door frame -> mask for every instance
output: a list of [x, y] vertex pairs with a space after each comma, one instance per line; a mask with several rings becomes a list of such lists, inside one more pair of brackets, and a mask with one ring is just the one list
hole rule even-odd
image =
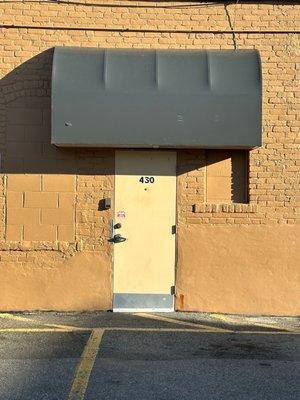
[[[113, 202], [112, 218], [110, 222], [111, 236], [112, 238], [113, 230], [112, 225], [115, 217], [116, 207], [115, 203], [116, 195], [116, 152], [126, 151], [139, 152], [139, 151], [170, 152], [175, 152], [175, 241], [174, 252], [175, 250], [174, 259], [174, 290], [172, 294], [173, 296], [173, 305], [172, 310], [168, 309], [160, 309], [150, 308], [142, 312], [171, 312], [177, 311], [176, 302], [176, 288], [177, 276], [178, 254], [178, 150], [174, 149], [150, 148], [116, 148], [114, 151], [114, 177]], [[140, 312], [142, 311], [131, 309], [122, 309], [114, 308], [114, 277], [115, 269], [114, 250], [114, 246], [112, 243], [112, 310], [115, 312]]]

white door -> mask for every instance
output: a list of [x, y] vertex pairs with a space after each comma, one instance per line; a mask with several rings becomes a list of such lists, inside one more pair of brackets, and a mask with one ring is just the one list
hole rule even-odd
[[113, 305], [114, 311], [172, 311], [174, 307], [174, 301], [172, 291], [175, 279], [175, 235], [176, 213], [176, 152], [166, 151], [153, 151], [127, 150], [125, 151], [116, 151], [115, 168], [115, 218], [113, 222], [114, 252], [114, 296]]

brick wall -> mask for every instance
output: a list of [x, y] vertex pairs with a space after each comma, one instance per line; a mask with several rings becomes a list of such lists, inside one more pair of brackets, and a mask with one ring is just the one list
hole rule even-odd
[[[179, 151], [178, 180], [178, 224], [225, 225], [299, 225], [300, 154], [299, 119], [300, 5], [286, 5], [282, 2], [223, 4], [215, 4], [180, 2], [148, 2], [88, 0], [75, 4], [16, 0], [0, 4], [0, 74], [0, 146], [2, 169], [0, 188], [0, 264], [15, 260], [22, 266], [29, 262], [36, 263], [45, 267], [73, 257], [76, 252], [97, 251], [112, 259], [108, 242], [110, 211], [99, 211], [99, 199], [113, 196], [113, 151], [100, 149], [58, 149], [50, 145], [50, 99], [52, 48], [56, 46], [67, 46], [140, 48], [259, 49], [262, 58], [263, 80], [263, 146], [250, 152], [249, 163], [249, 204], [207, 204], [206, 159], [204, 150]], [[40, 256], [43, 249], [49, 252]]]

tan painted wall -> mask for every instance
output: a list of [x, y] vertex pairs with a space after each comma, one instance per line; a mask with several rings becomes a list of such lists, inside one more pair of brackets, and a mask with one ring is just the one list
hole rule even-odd
[[0, 268], [0, 298], [1, 310], [7, 311], [14, 310], [94, 310], [111, 308], [111, 271], [109, 259], [100, 252], [86, 252], [76, 253], [67, 257], [53, 251], [47, 252], [41, 250], [22, 261], [15, 262], [16, 257], [1, 263]]
[[[146, 2], [108, 2], [104, 0], [83, 0], [81, 5], [46, 2], [16, 2], [0, 2], [0, 57], [0, 143], [1, 161], [0, 200], [0, 267], [2, 284], [0, 302], [0, 309], [106, 309], [111, 307], [110, 278], [112, 271], [112, 258], [111, 245], [107, 242], [112, 211], [99, 211], [99, 199], [113, 196], [114, 182], [114, 158], [112, 150], [94, 149], [58, 149], [50, 145], [50, 99], [52, 48], [58, 45], [62, 46], [160, 48], [232, 49], [255, 48], [259, 50], [262, 58], [264, 88], [263, 99], [263, 146], [251, 152], [249, 162], [249, 204], [207, 203], [206, 160], [205, 151], [180, 151], [178, 155], [178, 221], [180, 233], [188, 229], [193, 243], [204, 229], [234, 229], [238, 238], [244, 230], [251, 229], [257, 241], [262, 230], [273, 232], [273, 240], [278, 241], [280, 236], [274, 233], [289, 228], [291, 240], [296, 240], [296, 228], [299, 224], [299, 149], [299, 118], [300, 6], [274, 2], [267, 4], [205, 4]], [[191, 244], [181, 235], [178, 242], [179, 254], [178, 274], [181, 293], [185, 294], [186, 309], [214, 311], [219, 303], [211, 290], [205, 303], [198, 301], [198, 286], [182, 279], [190, 268], [185, 255]], [[251, 312], [286, 313], [288, 309], [279, 304], [274, 291], [270, 291], [269, 307], [262, 307], [264, 295], [256, 292], [254, 305]], [[213, 234], [208, 233], [207, 254], [206, 286], [218, 283], [212, 281], [210, 265], [216, 265], [219, 259], [214, 250]], [[45, 185], [47, 178], [56, 182], [70, 181], [72, 188], [63, 188]], [[256, 252], [255, 268], [259, 268], [265, 259], [262, 253]], [[244, 291], [242, 302], [252, 304], [252, 292]], [[279, 246], [274, 246], [272, 256], [276, 260], [283, 257]], [[80, 298], [75, 286], [82, 279], [86, 279], [86, 290], [80, 289]], [[281, 287], [282, 296], [292, 302], [288, 286]], [[234, 300], [228, 298], [228, 307], [224, 301], [224, 312], [234, 309]], [[283, 276], [278, 267], [273, 273], [273, 280], [279, 282]], [[39, 282], [44, 284], [44, 299], [40, 299]], [[200, 250], [195, 256], [197, 263], [204, 263]], [[13, 293], [18, 282], [16, 293], [20, 293], [23, 281], [24, 297]], [[61, 282], [65, 282], [66, 290], [61, 292]], [[240, 276], [242, 285], [247, 285], [247, 280]], [[235, 310], [243, 313], [244, 307]], [[85, 2], [96, 6], [84, 6]], [[239, 32], [234, 34], [230, 27]]]
[[189, 311], [200, 310], [210, 312], [286, 315], [299, 315], [300, 305], [300, 226], [218, 226], [189, 225], [180, 228], [179, 233], [180, 248], [178, 262], [177, 285], [178, 294], [177, 305], [178, 309]]

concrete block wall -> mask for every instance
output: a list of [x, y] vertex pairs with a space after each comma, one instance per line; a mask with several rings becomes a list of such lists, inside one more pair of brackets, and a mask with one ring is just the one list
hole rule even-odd
[[[96, 149], [58, 149], [50, 145], [50, 111], [52, 47], [67, 46], [140, 48], [259, 49], [262, 58], [263, 84], [263, 146], [249, 153], [249, 204], [230, 204], [228, 197], [216, 200], [207, 190], [206, 178], [210, 174], [204, 149], [178, 151], [178, 223], [179, 227], [177, 276], [179, 291], [186, 298], [178, 307], [191, 310], [244, 312], [287, 313], [299, 312], [299, 303], [296, 299], [297, 266], [296, 261], [300, 207], [299, 152], [300, 148], [299, 127], [300, 6], [282, 1], [222, 4], [178, 2], [145, 2], [93, 0], [82, 0], [80, 4], [63, 2], [30, 2], [17, 0], [0, 4], [0, 142], [1, 164], [0, 197], [0, 272], [5, 278], [0, 285], [0, 309], [106, 309], [111, 307], [112, 250], [109, 242], [109, 223], [113, 210], [99, 211], [99, 199], [114, 196], [114, 150]], [[200, 237], [227, 237], [229, 230], [234, 238], [244, 237], [239, 255], [227, 250], [227, 258], [248, 259], [247, 242], [254, 253], [258, 244], [268, 243], [268, 232], [279, 233], [272, 236], [273, 247], [267, 246], [272, 266], [258, 252], [256, 261], [241, 261], [232, 269], [241, 280], [237, 283], [229, 282], [225, 292], [221, 285], [212, 285], [206, 264], [213, 259], [210, 274], [221, 277], [227, 273], [214, 255], [216, 241], [206, 239], [203, 251], [193, 254], [194, 264], [185, 254], [192, 249], [182, 236], [190, 235], [190, 243], [197, 243]], [[261, 294], [252, 290], [251, 284], [260, 287], [255, 280], [255, 274], [258, 280], [266, 276], [275, 276], [270, 295], [273, 300], [266, 307]], [[288, 254], [288, 246], [295, 256], [288, 262], [278, 256], [279, 265], [273, 255], [283, 245], [282, 254]], [[195, 295], [201, 283], [205, 297]], [[290, 242], [279, 240], [283, 234], [290, 238]], [[198, 275], [192, 275], [187, 265], [191, 265]], [[223, 302], [213, 296], [218, 289]], [[283, 305], [283, 298], [289, 299], [289, 306]], [[282, 290], [279, 285], [283, 280], [287, 282]], [[235, 289], [240, 283], [241, 291]]]
[[32, 174], [28, 175], [10, 174], [7, 177], [7, 208], [6, 239], [10, 241], [60, 241], [75, 242], [75, 234], [74, 230], [75, 224], [74, 206], [75, 180], [75, 176], [53, 175], [38, 175]]

